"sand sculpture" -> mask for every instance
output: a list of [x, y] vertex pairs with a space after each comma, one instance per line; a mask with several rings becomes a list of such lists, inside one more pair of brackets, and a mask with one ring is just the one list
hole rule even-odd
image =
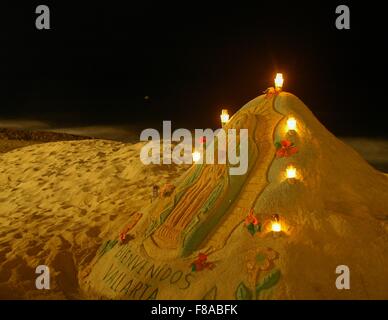
[[[341, 142], [324, 128], [305, 105], [295, 96], [286, 92], [276, 93], [270, 91], [247, 103], [229, 121], [225, 128], [247, 128], [249, 132], [249, 170], [243, 176], [228, 176], [227, 165], [194, 164], [180, 179], [171, 195], [158, 199], [136, 224], [131, 224], [133, 239], [124, 244], [111, 240], [105, 243], [92, 263], [90, 271], [80, 285], [89, 297], [128, 299], [306, 299], [388, 298], [388, 280], [386, 268], [388, 264], [388, 177], [372, 168], [352, 149]], [[352, 290], [338, 290], [335, 285], [336, 267], [343, 264], [350, 267], [352, 282]], [[287, 121], [291, 116], [294, 120], [295, 130], [287, 131]], [[291, 164], [294, 171], [291, 179], [287, 179], [286, 173]], [[273, 232], [274, 216], [279, 228], [280, 232]]]

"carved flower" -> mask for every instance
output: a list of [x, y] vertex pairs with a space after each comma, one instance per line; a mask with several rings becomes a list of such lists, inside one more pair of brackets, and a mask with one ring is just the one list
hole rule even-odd
[[252, 236], [257, 232], [259, 231], [260, 233], [261, 229], [261, 223], [259, 223], [258, 219], [255, 217], [253, 208], [251, 208], [248, 215], [245, 220], [245, 225]]
[[275, 88], [274, 87], [270, 87], [268, 88], [263, 92], [266, 94], [266, 98], [268, 99], [272, 97], [272, 96], [277, 94], [277, 92]]
[[199, 253], [198, 258], [191, 264], [191, 268], [193, 272], [197, 271], [201, 271], [205, 269], [209, 269], [212, 270], [215, 266], [216, 265], [212, 262], [208, 262], [207, 259], [208, 258], [207, 254], [203, 253]]
[[256, 281], [260, 273], [260, 272], [267, 271], [273, 268], [274, 264], [274, 260], [278, 258], [278, 253], [271, 248], [257, 248], [250, 251], [249, 252], [246, 258], [246, 263], [249, 283], [253, 286], [256, 285]]
[[253, 225], [257, 225], [258, 223], [258, 219], [254, 216], [254, 212], [252, 208], [249, 212], [249, 213], [245, 220], [245, 224], [248, 225], [252, 223]]
[[276, 155], [278, 158], [283, 157], [289, 157], [298, 152], [298, 148], [291, 142], [288, 140], [283, 140], [279, 143], [280, 142], [275, 143], [275, 145], [277, 149]]

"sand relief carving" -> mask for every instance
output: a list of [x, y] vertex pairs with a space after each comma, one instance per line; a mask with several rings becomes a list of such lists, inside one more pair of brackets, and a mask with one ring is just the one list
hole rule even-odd
[[176, 266], [171, 264], [153, 260], [139, 253], [137, 247], [127, 244], [116, 248], [113, 256], [114, 260], [108, 266], [102, 275], [101, 279], [105, 285], [113, 293], [129, 299], [137, 299], [144, 300], [157, 299], [161, 291], [167, 287], [179, 291], [185, 291], [190, 289], [195, 278], [195, 275], [189, 266], [184, 265], [180, 266]]
[[[248, 105], [241, 110], [244, 116], [238, 119], [247, 125], [254, 123], [249, 129], [251, 139], [250, 144], [249, 160], [252, 167], [247, 178], [244, 182], [244, 186], [239, 193], [238, 197], [240, 200], [231, 207], [230, 211], [220, 223], [214, 233], [210, 234], [208, 244], [215, 250], [221, 250], [238, 226], [245, 221], [246, 215], [255, 205], [264, 189], [268, 183], [267, 179], [268, 169], [275, 156], [275, 147], [266, 141], [272, 139], [273, 133], [276, 127], [283, 116], [273, 109], [274, 95], [263, 100], [258, 104]], [[253, 226], [254, 229], [259, 226]]]
[[[290, 236], [288, 232], [298, 217], [288, 213], [288, 201], [285, 197], [284, 206], [279, 210], [278, 196], [284, 191], [296, 191], [294, 185], [288, 184], [283, 178], [283, 164], [298, 162], [305, 149], [301, 141], [294, 145], [295, 136], [289, 137], [282, 130], [286, 114], [274, 110], [274, 100], [280, 98], [276, 96], [268, 98], [260, 98], [247, 105], [230, 122], [231, 127], [246, 126], [249, 130], [249, 168], [247, 176], [229, 177], [226, 165], [193, 165], [185, 176], [176, 184], [176, 188], [170, 196], [158, 200], [151, 212], [141, 227], [146, 235], [130, 243], [132, 253], [117, 253], [118, 246], [110, 253], [108, 261], [115, 254], [116, 263], [127, 270], [117, 271], [114, 265], [104, 264], [103, 281], [115, 295], [131, 299], [146, 299], [175, 297], [181, 293], [184, 297], [210, 299], [271, 299], [287, 294], [290, 284], [282, 280], [283, 272], [289, 277], [290, 272], [286, 265], [280, 261], [280, 253], [288, 255], [282, 250], [284, 238]], [[280, 237], [273, 229], [275, 215], [282, 226]], [[309, 193], [303, 193], [302, 196], [308, 197]], [[136, 234], [143, 234], [137, 228]]]
[[[171, 210], [166, 218], [160, 226], [155, 231], [151, 236], [153, 241], [160, 247], [177, 250], [182, 246], [185, 236], [190, 228], [198, 222], [198, 215], [200, 212], [210, 214], [212, 208], [225, 201], [225, 195], [231, 186], [227, 171], [227, 165], [217, 165], [204, 165], [198, 178], [196, 183], [192, 185], [187, 189], [182, 197]], [[230, 205], [232, 199], [229, 199], [228, 204]]]
[[198, 183], [197, 183], [187, 190], [184, 197], [176, 206], [163, 224], [152, 236], [155, 242], [168, 248], [172, 248], [177, 249], [182, 241], [181, 235], [190, 223], [200, 206], [207, 198], [218, 182], [225, 173], [226, 166], [216, 165], [205, 166], [200, 179]]
[[[165, 208], [155, 210], [161, 210], [159, 221], [153, 224], [149, 233], [150, 239], [144, 240], [152, 243], [153, 247], [162, 248], [177, 252], [171, 256], [185, 256], [190, 254], [200, 246], [206, 239], [210, 239], [222, 220], [228, 215], [234, 214], [231, 209], [235, 200], [241, 193], [243, 185], [249, 180], [249, 175], [253, 167], [256, 172], [259, 166], [266, 166], [268, 161], [272, 161], [274, 157], [266, 157], [265, 163], [259, 163], [259, 160], [265, 159], [258, 149], [258, 145], [262, 139], [263, 131], [266, 135], [271, 135], [278, 119], [272, 121], [266, 114], [276, 113], [273, 109], [273, 98], [263, 100], [260, 107], [248, 108], [242, 111], [232, 118], [227, 127], [238, 129], [245, 127], [250, 131], [249, 144], [249, 169], [246, 175], [240, 177], [228, 176], [227, 165], [201, 165], [199, 171], [195, 169], [191, 175], [196, 175], [195, 181], [188, 185], [182, 184], [172, 197], [172, 203]], [[257, 197], [251, 198], [247, 207], [252, 207]], [[182, 195], [178, 200], [176, 194], [180, 191]], [[274, 151], [263, 148], [262, 152]], [[253, 191], [259, 195], [261, 189]], [[228, 227], [232, 230], [236, 225]], [[262, 189], [264, 186], [256, 185]], [[261, 112], [265, 116], [260, 116]]]
[[[232, 233], [246, 218], [246, 207], [242, 216], [236, 215], [236, 204], [234, 200], [238, 197], [244, 199], [245, 193], [255, 195], [244, 200], [247, 205], [253, 207], [266, 183], [260, 185], [252, 182], [257, 174], [266, 176], [266, 169], [275, 158], [275, 148], [257, 147], [262, 145], [263, 135], [268, 139], [278, 122], [278, 115], [273, 119], [255, 114], [250, 108], [240, 113], [231, 124], [235, 127], [247, 126], [251, 133], [249, 144], [249, 152], [250, 166], [247, 174], [243, 176], [229, 176], [227, 165], [194, 165], [171, 193], [155, 202], [153, 209], [154, 221], [147, 229], [144, 238], [135, 239], [130, 248], [126, 242], [122, 241], [116, 247], [117, 241], [108, 243], [102, 250], [103, 254], [115, 247], [114, 257], [117, 263], [110, 264], [103, 275], [102, 280], [112, 292], [130, 299], [157, 299], [169, 287], [179, 284], [178, 290], [189, 290], [196, 275], [200, 278], [212, 271], [217, 275], [217, 265], [223, 261], [213, 261], [212, 252], [223, 248]], [[273, 260], [279, 257], [271, 248], [247, 253], [246, 274], [235, 292], [235, 299], [255, 299], [260, 297], [260, 293], [274, 286], [279, 281], [280, 270], [272, 270], [274, 266]], [[191, 258], [191, 265], [184, 257], [191, 254], [202, 245], [215, 240], [219, 243], [215, 246], [211, 246]], [[215, 285], [208, 293], [202, 293], [204, 299], [215, 299], [220, 291], [223, 295], [227, 294]], [[259, 111], [256, 105], [255, 111], [272, 112], [272, 100], [264, 100]], [[131, 230], [142, 217], [135, 214], [129, 224]], [[216, 231], [223, 228], [222, 236]], [[258, 124], [264, 124], [261, 131]], [[161, 250], [159, 255], [155, 247]], [[252, 193], [252, 186], [257, 188]], [[125, 235], [130, 231], [125, 228]], [[172, 251], [172, 255], [167, 254]]]

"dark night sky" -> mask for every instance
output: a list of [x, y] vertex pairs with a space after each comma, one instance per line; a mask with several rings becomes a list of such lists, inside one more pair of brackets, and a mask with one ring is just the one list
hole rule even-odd
[[[330, 130], [339, 135], [353, 135], [388, 136], [387, 124], [388, 110], [383, 94], [386, 89], [387, 49], [385, 48], [387, 24], [381, 5], [372, 2], [348, 3], [351, 11], [351, 30], [338, 31], [335, 27], [335, 9], [340, 1], [286, 1], [256, 1], [249, 4], [238, 1], [230, 3], [189, 1], [171, 2], [165, 1], [119, 2], [67, 2], [53, 4], [43, 1], [24, 5], [22, 1], [16, 1], [3, 12], [1, 31], [1, 63], [0, 118], [38, 119], [64, 125], [160, 123], [163, 119], [172, 120], [175, 127], [214, 127], [218, 126], [220, 109], [225, 106], [234, 111], [272, 85], [274, 73], [281, 70], [285, 76], [285, 90], [298, 95]], [[39, 31], [35, 29], [35, 6], [46, 3], [51, 9], [51, 30]], [[149, 101], [143, 100], [146, 95], [150, 97]]]

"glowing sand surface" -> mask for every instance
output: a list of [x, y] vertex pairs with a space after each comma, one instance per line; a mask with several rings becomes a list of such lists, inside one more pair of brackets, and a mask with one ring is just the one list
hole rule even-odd
[[[368, 165], [356, 152], [329, 133], [297, 97], [282, 92], [277, 98], [261, 96], [249, 102], [233, 116], [227, 126], [231, 128], [248, 128], [250, 133], [249, 170], [247, 175], [232, 180], [222, 165], [184, 166], [143, 166], [138, 159], [142, 144], [131, 145], [101, 140], [52, 143], [30, 146], [0, 155], [0, 298], [73, 298], [166, 299], [387, 299], [388, 231], [388, 177]], [[35, 289], [35, 266], [46, 263], [52, 269], [52, 290], [44, 292]], [[348, 265], [351, 273], [351, 290], [337, 290], [335, 286], [335, 268], [342, 264]], [[276, 158], [275, 142], [286, 138], [291, 139], [300, 150], [290, 158]], [[168, 182], [176, 184], [177, 188], [171, 196], [152, 203], [150, 199], [152, 186]], [[255, 215], [263, 224], [262, 230], [252, 235], [247, 229], [245, 222], [250, 208], [254, 208]], [[284, 232], [275, 238], [270, 231], [270, 219], [273, 214], [279, 214]], [[116, 242], [119, 232], [125, 224], [133, 224], [130, 240], [124, 246]], [[298, 127], [297, 135], [287, 136], [285, 130], [287, 118], [290, 113], [297, 119]], [[291, 184], [286, 180], [284, 173], [290, 162], [298, 169], [299, 178]], [[199, 253], [206, 253], [210, 268], [198, 260]], [[137, 223], [136, 211], [142, 214]]]

